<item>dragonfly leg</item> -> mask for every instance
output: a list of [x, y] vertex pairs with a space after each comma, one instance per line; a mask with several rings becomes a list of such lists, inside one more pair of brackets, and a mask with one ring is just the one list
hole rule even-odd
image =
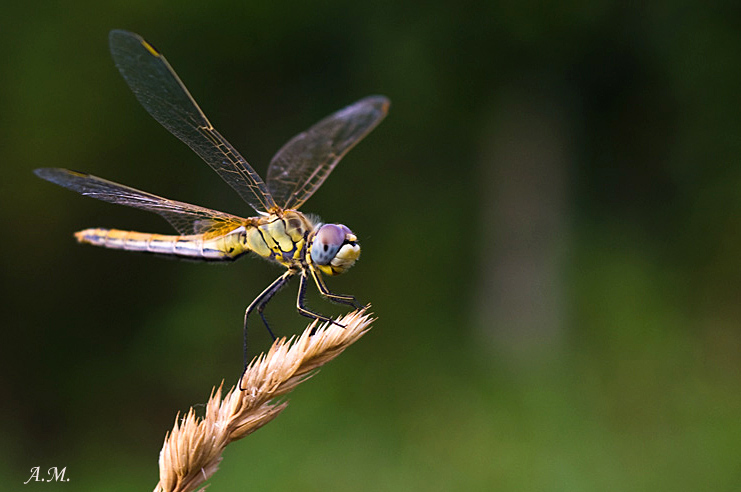
[[[300, 314], [307, 317], [324, 322], [330, 322], [344, 328], [345, 326], [330, 318], [314, 312], [306, 308], [304, 302], [306, 287], [306, 276], [305, 272], [302, 272], [300, 278], [299, 289], [297, 299], [297, 309]], [[314, 335], [315, 329], [311, 331]]]
[[247, 364], [247, 342], [248, 320], [251, 313], [256, 309], [273, 340], [277, 339], [264, 316], [263, 311], [266, 305], [277, 291], [280, 290], [295, 272], [290, 269], [268, 286], [262, 293], [258, 295], [246, 309], [244, 318], [243, 337], [243, 355], [244, 367], [246, 370]]
[[355, 297], [351, 295], [336, 294], [331, 292], [327, 287], [323, 279], [319, 273], [312, 268], [310, 270], [314, 281], [322, 295], [332, 301], [343, 304], [352, 306], [358, 309], [361, 309], [368, 306], [361, 305]]

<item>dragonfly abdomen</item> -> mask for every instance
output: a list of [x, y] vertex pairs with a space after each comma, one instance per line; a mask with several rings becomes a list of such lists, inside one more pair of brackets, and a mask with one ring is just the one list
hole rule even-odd
[[210, 239], [204, 240], [203, 235], [165, 235], [113, 229], [94, 228], [80, 231], [74, 234], [78, 242], [114, 249], [180, 256], [194, 259], [217, 260], [227, 260], [234, 259], [246, 251], [231, 234]]

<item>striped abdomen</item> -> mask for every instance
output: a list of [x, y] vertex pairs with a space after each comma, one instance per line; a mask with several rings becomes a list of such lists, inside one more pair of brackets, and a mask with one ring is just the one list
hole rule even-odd
[[79, 242], [109, 248], [179, 256], [196, 259], [213, 260], [233, 260], [250, 250], [244, 245], [245, 227], [240, 227], [228, 233], [204, 240], [204, 235], [165, 235], [113, 229], [104, 229], [98, 228], [82, 230], [74, 234]]

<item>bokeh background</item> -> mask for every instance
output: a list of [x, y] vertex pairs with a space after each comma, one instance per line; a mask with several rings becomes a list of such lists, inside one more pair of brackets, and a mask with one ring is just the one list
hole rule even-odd
[[[4, 6], [0, 27], [0, 131], [3, 337], [0, 361], [0, 482], [18, 491], [34, 466], [66, 468], [69, 484], [26, 484], [27, 490], [149, 490], [157, 481], [157, 453], [178, 412], [206, 401], [212, 385], [235, 383], [241, 366], [242, 310], [281, 270], [254, 257], [221, 267], [75, 245], [71, 232], [96, 225], [167, 233], [170, 227], [157, 216], [80, 197], [34, 177], [32, 168], [56, 166], [82, 170], [161, 195], [242, 215], [253, 212], [200, 159], [145, 113], [120, 77], [107, 52], [107, 32], [118, 27], [141, 33], [165, 54], [212, 121], [261, 174], [282, 143], [322, 117], [368, 94], [384, 94], [393, 101], [389, 117], [347, 157], [303, 210], [349, 225], [362, 238], [363, 258], [347, 275], [330, 280], [330, 287], [372, 303], [378, 319], [371, 333], [290, 396], [291, 405], [276, 421], [228, 449], [210, 490], [417, 490], [448, 491], [739, 490], [741, 475], [741, 8], [700, 2], [372, 2], [212, 2], [16, 2]], [[269, 305], [269, 318], [284, 336], [300, 332], [306, 323], [294, 311], [295, 282]], [[253, 352], [267, 348], [269, 337], [257, 328], [251, 338]], [[332, 315], [344, 311], [312, 295], [310, 305]]]

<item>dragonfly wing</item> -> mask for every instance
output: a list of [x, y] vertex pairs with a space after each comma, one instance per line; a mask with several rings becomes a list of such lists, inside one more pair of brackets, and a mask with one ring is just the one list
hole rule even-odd
[[382, 96], [369, 96], [325, 118], [306, 131], [294, 137], [279, 150], [270, 163], [267, 176], [267, 186], [279, 207], [297, 209], [318, 189], [340, 160], [347, 152], [381, 122], [386, 115], [390, 104], [389, 100]]
[[46, 180], [81, 194], [111, 203], [123, 205], [157, 213], [167, 220], [176, 230], [185, 235], [196, 234], [205, 234], [226, 229], [232, 230], [244, 224], [245, 219], [232, 215], [185, 203], [171, 200], [97, 177], [91, 175], [69, 170], [57, 168], [41, 168], [34, 171], [36, 175]]
[[259, 213], [275, 209], [275, 202], [262, 179], [224, 137], [213, 127], [165, 58], [153, 47], [137, 34], [114, 29], [109, 36], [110, 49], [117, 68], [143, 107], [163, 126], [192, 149], [228, 183], [249, 204]]

